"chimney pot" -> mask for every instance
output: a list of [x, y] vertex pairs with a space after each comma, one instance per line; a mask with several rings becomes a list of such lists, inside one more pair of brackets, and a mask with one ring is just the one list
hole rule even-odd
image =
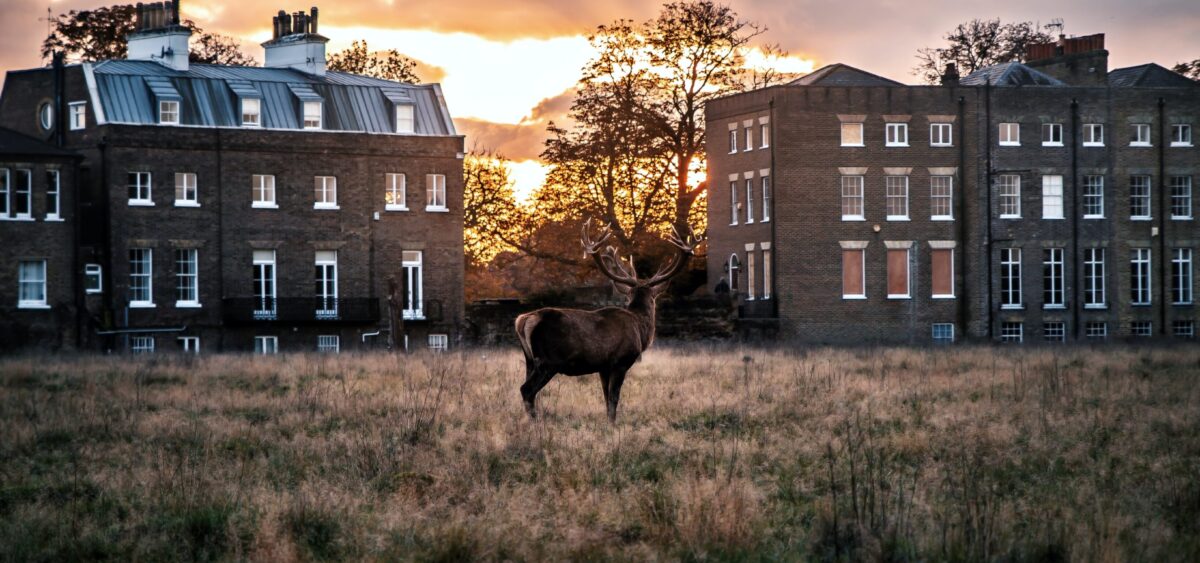
[[180, 7], [179, 5], [181, 0], [175, 0], [172, 4], [173, 8], [172, 13], [172, 25], [181, 25], [180, 12]]
[[318, 33], [318, 8], [314, 6], [311, 7], [310, 24], [310, 33], [314, 34]]

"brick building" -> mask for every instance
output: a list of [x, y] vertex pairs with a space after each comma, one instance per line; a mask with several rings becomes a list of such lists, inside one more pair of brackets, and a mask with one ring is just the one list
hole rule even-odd
[[949, 67], [940, 86], [909, 86], [840, 63], [825, 67], [791, 83], [728, 96], [707, 105], [709, 199], [709, 280], [726, 277], [736, 294], [742, 324], [777, 330], [785, 337], [814, 342], [920, 342], [961, 340], [1058, 341], [1089, 338], [1192, 337], [1196, 327], [1194, 256], [1200, 242], [1191, 187], [1200, 173], [1200, 151], [1193, 142], [1192, 129], [1200, 124], [1200, 84], [1153, 64], [1108, 71], [1102, 34], [1032, 47], [1029, 61], [992, 66], [961, 78]]
[[[325, 70], [325, 38], [317, 33], [318, 12], [276, 15], [263, 68], [188, 64], [188, 30], [179, 25], [177, 6], [167, 3], [142, 6], [126, 59], [9, 72], [0, 104], [0, 124], [78, 153], [79, 244], [46, 247], [46, 255], [77, 254], [73, 267], [48, 268], [46, 287], [79, 296], [76, 331], [81, 348], [125, 350], [349, 350], [386, 343], [390, 279], [396, 285], [404, 344], [443, 347], [457, 339], [463, 317], [462, 178], [463, 138], [456, 133], [438, 84], [406, 84]], [[18, 266], [0, 253], [5, 274]], [[73, 317], [64, 297], [62, 318]]]

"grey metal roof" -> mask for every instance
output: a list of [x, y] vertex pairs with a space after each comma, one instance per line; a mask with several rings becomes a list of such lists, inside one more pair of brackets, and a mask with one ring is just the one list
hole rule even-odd
[[903, 86], [902, 83], [882, 77], [842, 63], [835, 63], [816, 70], [791, 82], [790, 85], [818, 86]]
[[1141, 65], [1111, 70], [1107, 76], [1109, 85], [1113, 87], [1195, 87], [1200, 86], [1200, 82], [1197, 82], [1154, 63], [1150, 63]]
[[157, 99], [180, 99], [180, 125], [219, 127], [240, 127], [241, 119], [238, 102], [243, 97], [261, 97], [262, 127], [268, 129], [301, 129], [301, 101], [323, 101], [323, 130], [395, 133], [395, 103], [405, 103], [414, 105], [415, 135], [457, 135], [437, 84], [414, 85], [333, 71], [321, 77], [290, 69], [191, 64], [188, 71], [177, 71], [152, 61], [113, 60], [90, 65], [96, 84], [96, 96], [107, 122], [129, 124], [157, 124]]
[[982, 68], [971, 73], [960, 81], [960, 85], [973, 86], [991, 85], [996, 86], [1066, 86], [1064, 82], [1018, 62], [1008, 62]]

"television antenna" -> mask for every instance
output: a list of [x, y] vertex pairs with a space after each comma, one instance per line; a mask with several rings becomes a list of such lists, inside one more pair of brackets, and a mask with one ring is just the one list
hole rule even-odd
[[1057, 30], [1057, 34], [1062, 35], [1065, 28], [1064, 22], [1062, 18], [1053, 18], [1049, 23], [1044, 25], [1043, 28], [1049, 30]]

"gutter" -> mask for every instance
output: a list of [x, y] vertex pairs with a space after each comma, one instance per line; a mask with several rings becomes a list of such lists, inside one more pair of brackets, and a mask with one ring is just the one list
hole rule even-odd
[[1168, 126], [1165, 119], [1165, 100], [1162, 96], [1157, 99], [1157, 108], [1161, 134], [1158, 146], [1158, 171], [1159, 195], [1158, 230], [1160, 257], [1158, 263], [1160, 291], [1159, 306], [1160, 312], [1159, 335], [1167, 336], [1168, 308], [1168, 302], [1171, 298], [1167, 268], [1167, 263], [1172, 258], [1168, 255], [1166, 225], [1166, 218], [1169, 213], [1167, 195], [1167, 179], [1165, 173], [1165, 148], [1170, 140]]
[[987, 334], [989, 341], [993, 341], [995, 337], [994, 307], [995, 297], [994, 290], [993, 245], [993, 223], [992, 178], [991, 121], [991, 84], [986, 80], [984, 84], [985, 100], [985, 161], [986, 227], [986, 233], [985, 248], [986, 252], [987, 290], [986, 308], [987, 312]]
[[[1083, 301], [1080, 297], [1081, 286], [1080, 281], [1080, 256], [1078, 252], [1079, 242], [1079, 225], [1082, 212], [1079, 208], [1078, 185], [1077, 177], [1078, 171], [1079, 118], [1078, 113], [1079, 104], [1076, 98], [1071, 99], [1071, 188], [1070, 192], [1071, 202], [1072, 247], [1071, 262], [1073, 285], [1071, 309], [1076, 340], [1082, 339], [1083, 333], [1080, 321], [1080, 310], [1083, 306]], [[1064, 182], [1064, 192], [1066, 189], [1066, 182]]]

